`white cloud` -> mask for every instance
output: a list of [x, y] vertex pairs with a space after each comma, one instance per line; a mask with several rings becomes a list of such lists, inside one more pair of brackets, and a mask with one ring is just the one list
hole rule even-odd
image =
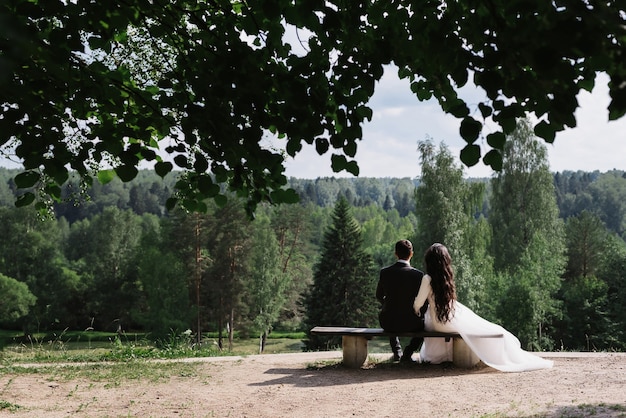
[[[373, 120], [363, 126], [363, 140], [359, 142], [355, 158], [359, 165], [361, 177], [418, 177], [421, 171], [419, 164], [418, 142], [429, 138], [436, 144], [443, 142], [448, 146], [453, 154], [457, 156], [465, 144], [458, 134], [459, 120], [443, 112], [434, 98], [426, 102], [420, 102], [410, 90], [409, 83], [405, 80], [400, 80], [392, 69], [388, 67], [370, 102], [373, 113]], [[312, 178], [329, 176], [342, 177], [352, 177], [349, 173], [333, 173], [329, 163], [324, 167], [324, 161], [330, 161], [328, 156], [319, 157], [315, 151], [309, 152], [303, 146], [303, 152], [287, 162], [287, 175], [299, 178]], [[467, 176], [478, 177], [490, 176], [492, 171], [489, 167], [480, 164], [470, 169], [465, 169]], [[317, 159], [315, 163], [310, 163], [309, 158]]]
[[554, 145], [548, 145], [551, 167], [552, 171], [576, 170], [589, 171], [598, 170], [602, 172], [614, 169], [626, 170], [626, 117], [615, 121], [608, 121], [608, 107], [610, 100], [608, 92], [608, 76], [602, 75], [596, 79], [596, 87], [592, 93], [584, 92], [580, 93], [578, 98], [580, 107], [576, 113], [577, 127], [557, 134]]

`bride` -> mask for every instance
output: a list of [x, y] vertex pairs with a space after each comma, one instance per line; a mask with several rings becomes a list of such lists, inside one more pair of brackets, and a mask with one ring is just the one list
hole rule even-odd
[[[426, 273], [422, 280], [419, 292], [414, 303], [415, 312], [419, 314], [421, 307], [428, 301], [428, 308], [425, 314], [425, 331], [457, 332], [472, 350], [486, 365], [502, 371], [510, 372], [527, 371], [553, 367], [553, 362], [521, 349], [519, 339], [499, 325], [487, 321], [456, 300], [456, 292], [450, 254], [446, 247], [436, 242], [425, 253]], [[452, 341], [447, 342], [442, 338], [425, 338], [420, 353], [421, 361], [436, 364], [447, 361], [452, 361]], [[481, 335], [492, 335], [501, 333], [503, 338], [480, 338]]]

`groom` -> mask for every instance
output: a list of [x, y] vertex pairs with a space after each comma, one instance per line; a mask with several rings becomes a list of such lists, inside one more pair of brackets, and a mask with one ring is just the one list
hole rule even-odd
[[[379, 315], [380, 326], [387, 332], [400, 332], [423, 331], [424, 327], [423, 314], [427, 307], [422, 307], [422, 316], [417, 316], [413, 308], [413, 304], [419, 290], [424, 273], [410, 266], [410, 260], [413, 255], [413, 246], [409, 240], [400, 240], [395, 245], [396, 264], [381, 269], [376, 292], [376, 297], [382, 305]], [[390, 337], [390, 345], [393, 352], [394, 361], [413, 362], [412, 356], [415, 351], [419, 350], [424, 338], [416, 337], [412, 338], [409, 344], [402, 350], [399, 337]]]

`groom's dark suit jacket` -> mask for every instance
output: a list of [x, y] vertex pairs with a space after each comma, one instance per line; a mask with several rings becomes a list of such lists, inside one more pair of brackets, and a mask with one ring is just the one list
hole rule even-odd
[[[382, 304], [381, 310], [379, 314], [379, 319], [381, 327], [387, 331], [395, 332], [410, 331], [420, 331], [424, 329], [423, 313], [421, 317], [415, 314], [413, 307], [414, 300], [418, 293], [424, 272], [416, 269], [405, 263], [397, 262], [396, 263], [381, 270], [376, 292], [376, 297]], [[421, 311], [425, 311], [424, 307]]]

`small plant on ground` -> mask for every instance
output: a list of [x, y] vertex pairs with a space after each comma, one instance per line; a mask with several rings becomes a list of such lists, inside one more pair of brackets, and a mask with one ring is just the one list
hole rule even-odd
[[320, 360], [313, 363], [310, 363], [306, 365], [307, 370], [333, 369], [341, 367], [343, 367], [343, 364], [341, 360]]
[[21, 408], [19, 405], [11, 403], [7, 401], [0, 400], [0, 411], [4, 411], [15, 412]]

